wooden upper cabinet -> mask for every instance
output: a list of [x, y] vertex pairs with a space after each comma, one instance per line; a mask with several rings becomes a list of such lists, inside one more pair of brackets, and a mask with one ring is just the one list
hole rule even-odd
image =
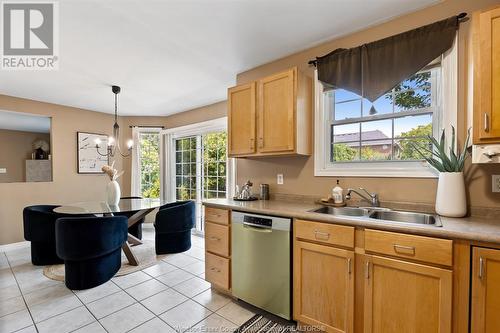
[[294, 247], [294, 319], [300, 322], [325, 328], [325, 332], [353, 332], [354, 292], [354, 252], [346, 250], [295, 240]]
[[478, 333], [487, 333], [500, 332], [500, 250], [473, 247], [472, 277], [471, 308], [471, 332]]
[[483, 12], [475, 13], [473, 17], [474, 31], [474, 114], [473, 135], [474, 143], [496, 143], [500, 142], [500, 7]]
[[432, 332], [439, 333], [450, 333], [452, 320], [452, 271], [398, 260], [366, 255], [364, 259], [365, 272], [364, 307], [364, 333]]
[[294, 68], [260, 79], [255, 82], [234, 87], [228, 90], [228, 120], [229, 142], [229, 155], [233, 157], [241, 157], [287, 155], [310, 155], [312, 151], [312, 90], [311, 79], [305, 76]]
[[292, 152], [295, 147], [295, 111], [296, 75], [297, 69], [291, 69], [291, 70], [264, 78], [258, 81], [258, 92], [259, 96], [258, 115], [258, 151], [264, 153], [269, 153]]
[[256, 82], [239, 86], [228, 89], [228, 150], [230, 156], [246, 155], [255, 153], [256, 141], [255, 143], [256, 119]]

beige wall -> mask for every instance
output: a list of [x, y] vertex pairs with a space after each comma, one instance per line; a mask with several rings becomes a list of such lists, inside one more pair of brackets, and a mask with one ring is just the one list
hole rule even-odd
[[[0, 109], [48, 116], [52, 117], [51, 140], [51, 146], [53, 165], [53, 182], [41, 183], [0, 183], [0, 245], [16, 242], [23, 241], [22, 211], [25, 206], [36, 204], [66, 204], [79, 201], [104, 200], [107, 181], [106, 177], [102, 175], [77, 174], [76, 131], [84, 131], [111, 134], [113, 115], [8, 96], [0, 94]], [[153, 126], [163, 126], [170, 128], [222, 117], [226, 115], [226, 106], [224, 101], [215, 104], [166, 117], [119, 117], [119, 123], [121, 130], [122, 146], [132, 135], [129, 125]], [[126, 173], [119, 179], [122, 189], [122, 195], [130, 195], [130, 158], [117, 158], [114, 166], [119, 170], [123, 169]]]
[[33, 151], [32, 144], [35, 140], [41, 139], [47, 141], [50, 145], [50, 134], [0, 129], [0, 168], [6, 168], [8, 173], [2, 174], [0, 172], [0, 183], [17, 182], [23, 182], [27, 179], [25, 173], [26, 167], [25, 160], [30, 159]]
[[[240, 184], [249, 179], [253, 180], [257, 187], [259, 183], [269, 183], [272, 192], [279, 193], [313, 195], [326, 196], [334, 185], [337, 178], [341, 179], [341, 184], [344, 188], [351, 187], [365, 187], [380, 194], [382, 200], [408, 202], [435, 203], [437, 179], [386, 178], [334, 177], [314, 177], [314, 162], [312, 157], [290, 157], [238, 160], [237, 169], [237, 179]], [[349, 48], [421, 26], [463, 12], [471, 13], [475, 10], [485, 8], [500, 3], [498, 0], [448, 0], [426, 9], [344, 37], [337, 39], [242, 73], [237, 76], [238, 84], [246, 83], [266, 75], [295, 66], [311, 77], [314, 70], [307, 65], [308, 61], [340, 47]], [[476, 207], [500, 207], [500, 194], [491, 192], [491, 174], [500, 174], [500, 165], [467, 168], [467, 179], [469, 203]], [[461, 24], [459, 35], [459, 92], [458, 96], [459, 112], [459, 130], [463, 141], [466, 128], [466, 116], [467, 94], [465, 89], [468, 79], [466, 71], [468, 47], [470, 40], [470, 22]], [[284, 173], [284, 185], [276, 185], [276, 173]]]
[[[23, 241], [22, 211], [25, 206], [36, 204], [62, 204], [87, 200], [104, 200], [107, 181], [104, 175], [89, 175], [77, 174], [76, 131], [85, 131], [109, 134], [113, 123], [113, 117], [107, 114], [24, 99], [0, 95], [0, 109], [5, 110], [44, 115], [52, 117], [51, 144], [53, 167], [53, 181], [37, 183], [0, 183], [0, 244]], [[116, 166], [121, 169], [121, 160], [117, 160]]]

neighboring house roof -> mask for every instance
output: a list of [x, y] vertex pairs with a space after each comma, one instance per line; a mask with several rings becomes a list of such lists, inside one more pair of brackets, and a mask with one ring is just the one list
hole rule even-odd
[[[391, 145], [392, 143], [392, 139], [386, 136], [382, 131], [378, 130], [369, 131], [361, 132], [361, 137], [363, 141], [361, 146], [368, 146]], [[359, 132], [354, 133], [349, 133], [334, 135], [334, 143], [344, 143], [349, 146], [359, 146], [359, 142], [360, 138], [359, 136]]]

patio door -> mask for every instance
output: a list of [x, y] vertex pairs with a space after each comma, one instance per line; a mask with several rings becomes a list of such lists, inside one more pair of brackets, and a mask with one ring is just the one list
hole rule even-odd
[[166, 157], [167, 161], [166, 180], [165, 198], [170, 201], [179, 200], [194, 200], [196, 204], [196, 231], [203, 233], [203, 216], [202, 203], [203, 199], [226, 198], [232, 183], [232, 161], [227, 159], [227, 134], [224, 126], [196, 127], [189, 130], [181, 128], [166, 134]]

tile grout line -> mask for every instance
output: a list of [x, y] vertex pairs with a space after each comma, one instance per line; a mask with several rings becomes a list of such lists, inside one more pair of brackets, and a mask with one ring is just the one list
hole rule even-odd
[[[204, 260], [198, 258], [186, 253], [181, 254], [195, 260], [193, 263], [181, 267], [166, 261], [161, 260], [156, 264], [167, 263], [176, 269], [157, 276], [150, 275], [142, 270], [139, 270], [150, 278], [148, 279], [124, 288], [113, 281], [109, 281], [119, 288], [119, 290], [103, 297], [98, 298], [88, 303], [90, 304], [116, 294], [121, 291], [123, 291], [134, 300], [134, 303], [107, 315], [100, 319], [103, 319], [115, 313], [135, 304], [139, 304], [149, 312], [153, 314], [152, 318], [143, 322], [127, 331], [128, 332], [144, 324], [157, 318], [171, 328], [177, 330], [160, 317], [166, 313], [190, 301], [202, 307], [207, 311], [208, 315], [188, 327], [188, 328], [182, 332], [186, 332], [207, 318], [215, 314], [220, 317], [237, 326], [238, 324], [218, 313], [216, 313], [226, 305], [221, 306], [213, 311], [202, 304], [197, 302], [194, 298], [210, 289], [210, 287], [206, 289], [202, 290], [191, 296], [186, 295], [174, 288], [195, 278], [196, 277], [206, 281], [202, 275], [203, 272], [197, 274], [186, 269], [186, 267], [196, 264], [204, 263]], [[170, 289], [186, 298], [185, 300], [171, 308], [162, 312], [157, 315], [144, 305], [141, 302], [167, 290]], [[140, 301], [128, 292], [127, 290], [149, 281], [153, 280], [163, 285], [167, 288], [156, 293]], [[177, 270], [184, 272], [192, 276], [188, 279], [169, 286], [157, 278]], [[73, 332], [84, 327], [89, 326], [97, 322], [107, 332], [108, 332], [103, 326], [100, 321], [90, 310], [87, 305], [74, 291], [71, 292], [91, 314], [95, 321], [77, 328], [70, 332]], [[35, 323], [25, 299], [24, 294], [21, 290], [21, 295], [30, 315], [35, 328], [38, 333], [38, 328]], [[16, 278], [9, 260], [8, 261], [9, 267], [16, 280], [17, 286], [20, 290], [19, 283]], [[42, 322], [62, 314], [58, 314], [41, 321]], [[192, 245], [201, 251], [205, 250], [195, 245]], [[79, 307], [65, 311], [64, 313], [71, 311]], [[48, 286], [41, 289], [50, 287]]]
[[[9, 268], [16, 282], [16, 284], [18, 288], [24, 303], [26, 307], [26, 309], [31, 319], [33, 325], [37, 333], [38, 332], [39, 332], [38, 328], [35, 323], [29, 307], [24, 296], [24, 294], [21, 289], [19, 285], [19, 283], [15, 274], [13, 270], [9, 259], [7, 255], [4, 252], [4, 255], [6, 259], [9, 266]], [[18, 331], [26, 328], [30, 326], [27, 326], [15, 331]], [[22, 311], [22, 310], [18, 311], [13, 313], [16, 313]]]
[[[83, 305], [92, 316], [93, 317], [94, 317], [97, 322], [104, 330], [104, 331], [108, 332], [100, 322], [97, 318], [87, 306], [84, 301], [81, 300], [76, 293], [72, 290], [72, 292]], [[85, 325], [75, 329], [75, 330], [70, 331], [70, 333], [82, 328], [90, 325], [94, 323], [90, 323], [86, 325]], [[109, 296], [116, 294], [118, 292], [108, 295]], [[92, 303], [91, 301], [89, 304]], [[102, 299], [101, 297], [100, 299]], [[97, 301], [96, 299], [95, 301]]]

